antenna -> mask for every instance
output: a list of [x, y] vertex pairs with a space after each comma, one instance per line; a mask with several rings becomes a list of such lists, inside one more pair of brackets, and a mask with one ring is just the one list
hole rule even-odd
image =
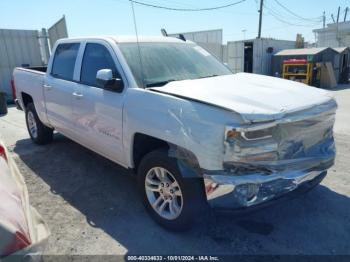
[[184, 35], [183, 34], [179, 34], [178, 38], [181, 40], [186, 42], [186, 39]]
[[167, 31], [163, 28], [162, 27], [161, 32], [164, 37], [167, 37], [168, 35]]
[[141, 50], [139, 42], [137, 26], [136, 19], [135, 15], [134, 4], [133, 0], [128, 0], [130, 1], [133, 15], [134, 28], [135, 30], [137, 44], [139, 56], [140, 64], [141, 80], [142, 84], [142, 88], [145, 88], [144, 79], [144, 73], [143, 68], [142, 57]]

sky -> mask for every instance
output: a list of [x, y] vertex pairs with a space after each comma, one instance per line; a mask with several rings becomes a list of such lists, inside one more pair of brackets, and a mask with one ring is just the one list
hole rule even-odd
[[[98, 35], [135, 35], [131, 5], [129, 0], [0, 0], [0, 28], [7, 29], [33, 29], [38, 30], [49, 27], [64, 15], [67, 21], [68, 33], [70, 37]], [[259, 15], [258, 11], [260, 0], [245, 0], [244, 2], [230, 7], [213, 11], [187, 12], [181, 12], [152, 8], [134, 4], [137, 28], [139, 35], [160, 35], [160, 29], [165, 28], [168, 33], [183, 32], [218, 29], [223, 29], [223, 38], [224, 42], [233, 40], [250, 39], [257, 37]], [[331, 22], [331, 13], [336, 19], [338, 6], [342, 7], [339, 21], [343, 21], [346, 6], [350, 7], [350, 0], [264, 0], [264, 4], [262, 28], [262, 36], [278, 39], [295, 40], [297, 33], [301, 33], [307, 41], [313, 42], [315, 40], [312, 29], [322, 28], [322, 15], [325, 10], [327, 23]], [[239, 1], [237, 0], [139, 0], [137, 1], [163, 6], [179, 8], [203, 8], [224, 5]], [[346, 19], [350, 22], [350, 10]]]

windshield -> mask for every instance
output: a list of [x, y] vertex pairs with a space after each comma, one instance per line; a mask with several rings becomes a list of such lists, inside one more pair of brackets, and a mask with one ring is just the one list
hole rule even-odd
[[196, 79], [215, 76], [232, 74], [231, 71], [205, 50], [197, 45], [185, 43], [139, 43], [142, 57], [142, 67], [140, 63], [139, 54], [137, 43], [121, 43], [119, 46], [135, 78], [139, 85], [148, 87], [165, 85], [169, 82], [190, 79]]

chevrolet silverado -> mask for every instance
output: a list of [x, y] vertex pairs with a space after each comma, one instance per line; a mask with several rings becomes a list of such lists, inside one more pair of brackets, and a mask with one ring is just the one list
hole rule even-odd
[[152, 218], [167, 229], [182, 230], [188, 228], [207, 206], [222, 209], [243, 210], [259, 207], [305, 188], [311, 188], [320, 183], [334, 162], [335, 154], [333, 127], [337, 105], [332, 96], [326, 91], [295, 82], [268, 76], [244, 73], [232, 74], [230, 70], [204, 49], [190, 41], [169, 37], [91, 37], [59, 40], [55, 46], [47, 68], [16, 68], [13, 75], [18, 107], [24, 110], [30, 138], [37, 144], [46, 144], [52, 141], [54, 130], [124, 167], [135, 171], [139, 189], [145, 206]]

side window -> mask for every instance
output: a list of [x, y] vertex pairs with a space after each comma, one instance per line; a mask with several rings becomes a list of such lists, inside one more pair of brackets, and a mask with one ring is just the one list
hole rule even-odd
[[86, 45], [82, 64], [81, 73], [81, 77], [80, 79], [81, 83], [91, 86], [97, 86], [96, 81], [96, 75], [98, 70], [105, 69], [112, 69], [114, 77], [119, 77], [115, 64], [112, 57], [110, 53], [105, 46], [99, 44], [91, 43]]
[[60, 78], [67, 80], [73, 80], [74, 70], [76, 60], [80, 44], [78, 43], [68, 43], [66, 44], [60, 44], [57, 48], [54, 56], [53, 67], [52, 65], [51, 75], [55, 77]]

